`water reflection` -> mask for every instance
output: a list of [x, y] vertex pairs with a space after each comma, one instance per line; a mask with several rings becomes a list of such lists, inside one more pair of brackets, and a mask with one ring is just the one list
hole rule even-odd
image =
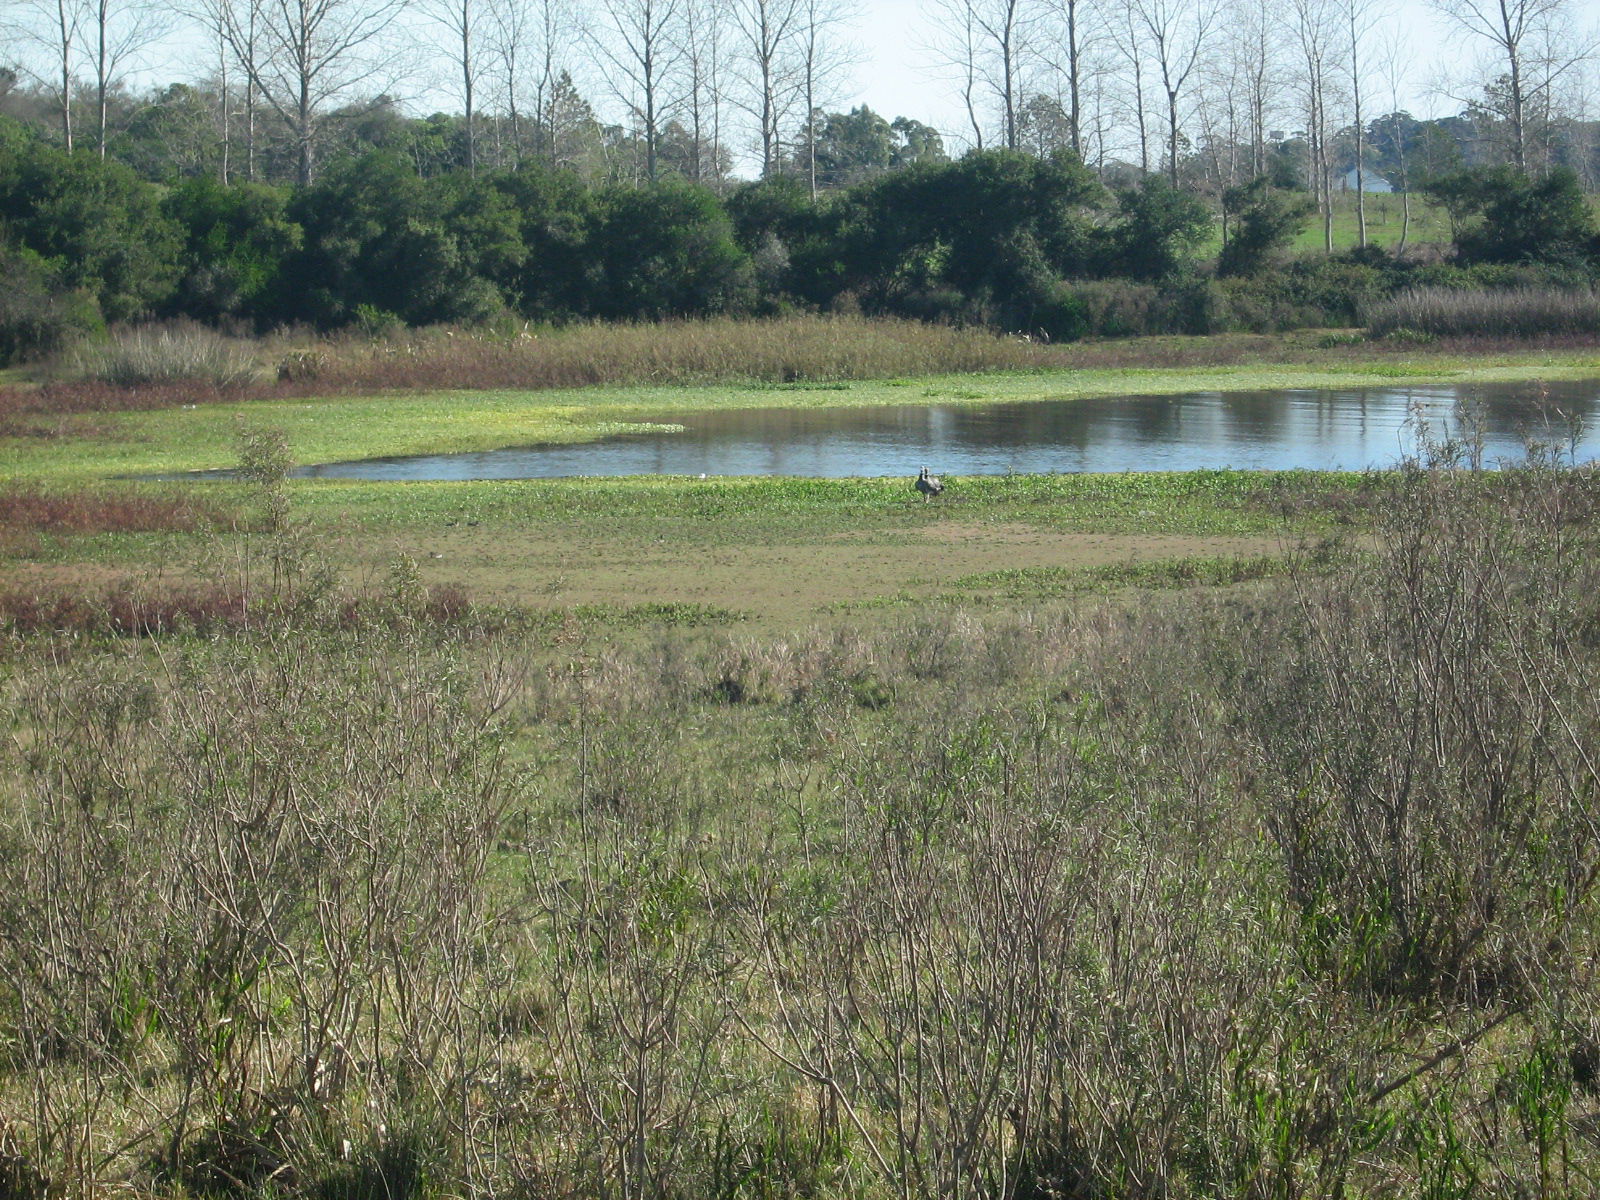
[[299, 476], [402, 480], [449, 480], [597, 475], [772, 475], [833, 477], [906, 475], [926, 461], [944, 475], [1195, 469], [1213, 467], [1256, 469], [1362, 469], [1389, 465], [1418, 450], [1413, 416], [1420, 413], [1434, 439], [1454, 435], [1479, 441], [1486, 464], [1521, 459], [1527, 437], [1559, 443], [1582, 462], [1600, 456], [1594, 418], [1600, 402], [1600, 380], [1571, 383], [1264, 391], [977, 405], [935, 405], [864, 409], [754, 410], [674, 416], [683, 432], [635, 433], [583, 445], [518, 447], [485, 452], [331, 464], [298, 469]]

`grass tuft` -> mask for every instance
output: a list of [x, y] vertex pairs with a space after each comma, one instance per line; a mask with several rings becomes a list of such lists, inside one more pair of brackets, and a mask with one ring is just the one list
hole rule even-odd
[[225, 391], [242, 388], [256, 381], [258, 371], [253, 343], [225, 336], [190, 321], [147, 326], [118, 331], [108, 342], [81, 347], [73, 363], [81, 374], [116, 387], [133, 387], [200, 382]]

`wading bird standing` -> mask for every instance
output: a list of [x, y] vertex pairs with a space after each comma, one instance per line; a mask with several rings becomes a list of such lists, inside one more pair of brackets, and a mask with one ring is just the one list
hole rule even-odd
[[944, 485], [939, 478], [930, 476], [928, 467], [923, 465], [914, 486], [922, 494], [925, 504], [930, 497], [939, 495], [943, 491]]

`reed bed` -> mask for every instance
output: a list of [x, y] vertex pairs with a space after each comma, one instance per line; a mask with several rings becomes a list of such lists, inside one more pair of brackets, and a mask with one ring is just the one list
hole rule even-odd
[[458, 387], [552, 389], [611, 384], [783, 383], [833, 381], [1042, 367], [1054, 361], [1050, 348], [1017, 336], [901, 320], [810, 316], [761, 321], [722, 319], [641, 324], [585, 324], [556, 329], [490, 333], [447, 329], [422, 331], [390, 340], [332, 346], [316, 377], [334, 388], [360, 387], [437, 389]]
[[1593, 291], [1528, 288], [1466, 291], [1446, 288], [1411, 289], [1371, 307], [1367, 315], [1368, 333], [1377, 338], [1408, 333], [1439, 337], [1531, 338], [1549, 336], [1600, 334], [1600, 294]]

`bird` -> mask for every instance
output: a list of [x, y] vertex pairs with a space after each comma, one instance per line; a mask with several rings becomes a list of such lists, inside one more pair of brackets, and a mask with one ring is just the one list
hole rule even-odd
[[914, 486], [922, 494], [925, 504], [930, 497], [941, 494], [944, 486], [939, 478], [930, 476], [928, 467], [923, 465]]

